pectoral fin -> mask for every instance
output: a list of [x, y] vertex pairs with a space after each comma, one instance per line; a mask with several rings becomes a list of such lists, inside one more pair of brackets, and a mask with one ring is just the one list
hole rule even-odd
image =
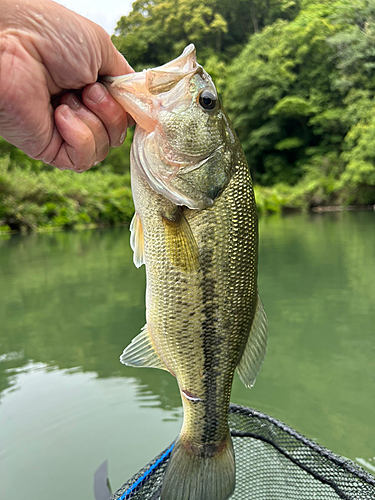
[[171, 221], [169, 218], [163, 217], [165, 232], [166, 249], [168, 257], [174, 266], [184, 271], [193, 271], [199, 266], [198, 247], [195, 238], [192, 232], [191, 228], [182, 211], [179, 209]]
[[125, 349], [120, 357], [120, 361], [124, 364], [135, 367], [150, 367], [168, 370], [158, 355], [154, 348], [148, 331], [147, 323], [142, 329], [140, 334], [135, 337], [132, 341]]
[[256, 310], [253, 322], [246, 346], [240, 361], [237, 367], [237, 371], [241, 380], [245, 386], [251, 388], [254, 384], [257, 376], [265, 357], [267, 344], [268, 323], [266, 313], [258, 292], [258, 298]]
[[137, 212], [136, 211], [130, 225], [131, 236], [130, 239], [130, 244], [133, 251], [133, 262], [137, 268], [144, 264], [144, 238], [141, 220]]

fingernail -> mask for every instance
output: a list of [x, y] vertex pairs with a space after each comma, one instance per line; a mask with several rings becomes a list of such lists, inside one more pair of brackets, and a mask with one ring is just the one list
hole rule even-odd
[[60, 106], [60, 114], [66, 119], [71, 119], [75, 117], [75, 116], [68, 105], [65, 104]]
[[112, 144], [112, 147], [118, 147], [122, 145], [126, 137], [127, 133], [127, 129], [125, 129], [125, 130], [121, 135], [116, 144]]
[[127, 129], [125, 129], [125, 130], [121, 136], [120, 137], [120, 144], [124, 144], [123, 143], [127, 135]]
[[98, 104], [103, 100], [106, 95], [107, 91], [101, 84], [94, 84], [89, 90], [87, 96], [87, 98], [91, 101], [96, 104]]
[[81, 103], [80, 102], [74, 94], [70, 94], [67, 99], [67, 103], [70, 108], [74, 110], [75, 110], [81, 107]]

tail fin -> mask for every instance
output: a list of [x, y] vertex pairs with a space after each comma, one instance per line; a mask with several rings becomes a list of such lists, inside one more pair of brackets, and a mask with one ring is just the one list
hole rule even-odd
[[170, 461], [165, 474], [161, 494], [161, 500], [225, 500], [229, 498], [233, 492], [235, 487], [235, 461], [232, 441], [229, 432], [221, 447], [220, 445], [214, 453], [205, 453], [199, 455], [195, 454], [181, 442], [181, 438], [178, 438], [171, 456]]

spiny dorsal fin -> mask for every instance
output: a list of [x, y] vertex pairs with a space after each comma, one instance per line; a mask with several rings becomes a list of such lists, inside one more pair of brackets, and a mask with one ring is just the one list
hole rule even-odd
[[189, 224], [181, 210], [179, 211], [175, 220], [163, 219], [165, 231], [167, 255], [174, 266], [185, 271], [194, 271], [199, 266], [198, 247], [196, 241]]
[[167, 370], [167, 368], [159, 357], [153, 346], [146, 324], [142, 329], [140, 334], [135, 337], [132, 341], [125, 349], [120, 357], [120, 361], [124, 364], [135, 367], [152, 367]]
[[144, 238], [142, 226], [140, 218], [136, 211], [130, 225], [131, 236], [130, 239], [130, 244], [133, 251], [133, 262], [138, 269], [144, 262]]
[[265, 357], [267, 344], [267, 331], [268, 323], [266, 313], [258, 292], [257, 307], [247, 343], [240, 361], [237, 367], [237, 371], [241, 380], [244, 384], [246, 386], [251, 388], [254, 384], [257, 376]]

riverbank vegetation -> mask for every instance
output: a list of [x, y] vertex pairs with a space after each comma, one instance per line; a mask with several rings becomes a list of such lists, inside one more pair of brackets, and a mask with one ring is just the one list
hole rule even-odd
[[[375, 0], [209, 0], [136, 0], [130, 13], [119, 20], [113, 42], [137, 70], [162, 64], [178, 55], [189, 42], [195, 43], [199, 61], [213, 77], [245, 151], [254, 181], [259, 211], [265, 213], [286, 210], [306, 210], [323, 205], [375, 205]], [[106, 160], [92, 170], [80, 175], [59, 171], [28, 158], [4, 141], [0, 140], [0, 230], [69, 227], [86, 224], [105, 224], [130, 221], [132, 209], [129, 182], [129, 137], [123, 147], [112, 151]]]
[[15, 231], [51, 230], [98, 226], [129, 222], [134, 211], [130, 186], [130, 176], [129, 171], [125, 173], [115, 173], [112, 165], [103, 166], [87, 174], [78, 174], [68, 171], [62, 172], [53, 167], [47, 167], [43, 163], [30, 160], [22, 153], [17, 151], [17, 160], [15, 164], [8, 155], [0, 159], [0, 235]]

